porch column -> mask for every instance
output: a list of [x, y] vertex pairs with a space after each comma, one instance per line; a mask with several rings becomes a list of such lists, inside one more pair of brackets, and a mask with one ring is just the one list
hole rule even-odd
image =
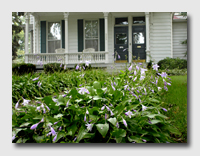
[[149, 62], [150, 60], [150, 55], [149, 42], [149, 12], [145, 12], [145, 16], [146, 26], [146, 62]]
[[34, 36], [34, 51], [35, 55], [37, 53], [39, 53], [39, 37], [38, 39], [39, 35], [39, 17], [35, 15], [34, 18], [34, 30], [33, 28], [34, 34], [33, 32]]
[[[25, 31], [25, 54], [28, 54], [28, 43], [29, 39], [28, 41], [29, 37], [28, 39], [29, 33], [29, 13], [26, 12], [25, 15], [25, 22], [26, 20], [25, 26], [26, 24]], [[25, 63], [28, 63], [28, 56], [25, 55]]]
[[[105, 28], [105, 52], [108, 52], [108, 16], [109, 12], [103, 12], [104, 14]], [[106, 63], [110, 62], [109, 61], [108, 58], [108, 54], [106, 54]]]
[[65, 57], [65, 64], [68, 64], [68, 20], [69, 12], [64, 12], [65, 26], [65, 54], [66, 52]]
[[128, 30], [129, 34], [128, 37], [129, 35], [128, 39], [129, 43], [127, 51], [128, 51], [128, 62], [131, 63], [132, 59], [132, 17], [130, 16], [128, 16]]

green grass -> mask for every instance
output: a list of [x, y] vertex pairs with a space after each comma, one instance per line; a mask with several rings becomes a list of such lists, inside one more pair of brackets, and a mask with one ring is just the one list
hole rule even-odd
[[171, 120], [173, 120], [173, 123], [182, 134], [181, 137], [175, 136], [174, 137], [177, 142], [187, 142], [187, 75], [183, 76], [171, 76], [171, 82], [172, 82], [171, 86], [168, 86], [168, 91], [162, 98], [163, 101], [167, 103], [162, 106], [170, 109], [166, 113], [166, 115], [170, 117]]

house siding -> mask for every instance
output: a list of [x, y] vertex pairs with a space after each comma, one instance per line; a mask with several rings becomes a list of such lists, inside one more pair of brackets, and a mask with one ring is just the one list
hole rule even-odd
[[171, 13], [169, 12], [158, 12], [154, 13], [151, 13], [150, 26], [150, 53], [152, 58], [154, 62], [158, 62], [158, 61], [163, 59], [167, 57], [172, 57], [172, 24]]
[[187, 45], [185, 45], [181, 44], [181, 42], [187, 39], [187, 21], [185, 22], [174, 22], [173, 25], [173, 57], [176, 58], [178, 57], [182, 59], [187, 59], [187, 57], [184, 57], [184, 54], [187, 50]]

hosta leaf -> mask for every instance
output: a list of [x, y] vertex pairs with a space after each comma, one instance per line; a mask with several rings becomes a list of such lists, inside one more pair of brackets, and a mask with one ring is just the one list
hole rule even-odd
[[100, 89], [101, 87], [101, 86], [100, 82], [96, 81], [94, 81], [93, 86], [95, 89]]
[[158, 120], [151, 120], [152, 125], [153, 124], [156, 124], [163, 121]]
[[114, 125], [115, 127], [117, 122], [116, 118], [109, 118], [108, 121]]
[[86, 134], [85, 129], [84, 125], [83, 127], [82, 125], [77, 136], [77, 138], [76, 142], [79, 142], [82, 138], [83, 140], [84, 135]]
[[53, 116], [55, 117], [53, 118], [57, 119], [62, 117], [64, 115], [62, 114], [58, 114]]
[[170, 132], [174, 134], [181, 135], [181, 134], [178, 129], [169, 125], [168, 124], [165, 128], [169, 130]]
[[44, 138], [44, 134], [43, 136], [34, 135], [33, 137], [36, 142], [38, 143], [42, 143], [45, 137]]
[[58, 132], [57, 137], [55, 141], [56, 142], [61, 138], [67, 135], [63, 132]]
[[135, 136], [132, 136], [128, 137], [128, 139], [130, 142], [143, 143], [144, 143], [140, 137]]
[[117, 143], [121, 143], [122, 139], [122, 137], [118, 137], [120, 138], [115, 138], [116, 142]]
[[126, 130], [122, 129], [117, 129], [111, 134], [116, 138], [125, 137], [126, 135]]
[[105, 123], [106, 124], [98, 124], [96, 125], [97, 129], [99, 132], [103, 137], [104, 139], [109, 129], [109, 124]]
[[30, 122], [27, 122], [20, 125], [20, 127], [22, 127], [27, 126], [31, 124]]

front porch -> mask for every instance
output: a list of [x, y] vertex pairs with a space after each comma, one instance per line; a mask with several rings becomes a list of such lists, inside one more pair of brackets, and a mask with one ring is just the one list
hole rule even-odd
[[[150, 52], [149, 47], [149, 12], [143, 12], [139, 13], [129, 12], [118, 13], [112, 12], [96, 12], [92, 13], [88, 12], [83, 13], [55, 12], [32, 12], [30, 13], [26, 12], [26, 32], [29, 32], [29, 21], [31, 14], [34, 20], [33, 27], [33, 36], [31, 53], [28, 52], [28, 33], [25, 33], [25, 63], [31, 63], [37, 65], [51, 63], [60, 63], [65, 64], [69, 67], [84, 61], [90, 61], [92, 65], [99, 66], [100, 67], [109, 66], [114, 63], [131, 63], [133, 60], [133, 56], [137, 55], [136, 57], [140, 58], [142, 62], [148, 62], [149, 58], [147, 54]], [[84, 52], [87, 48], [92, 49], [93, 47], [94, 51]], [[55, 52], [61, 48], [63, 52]]]

